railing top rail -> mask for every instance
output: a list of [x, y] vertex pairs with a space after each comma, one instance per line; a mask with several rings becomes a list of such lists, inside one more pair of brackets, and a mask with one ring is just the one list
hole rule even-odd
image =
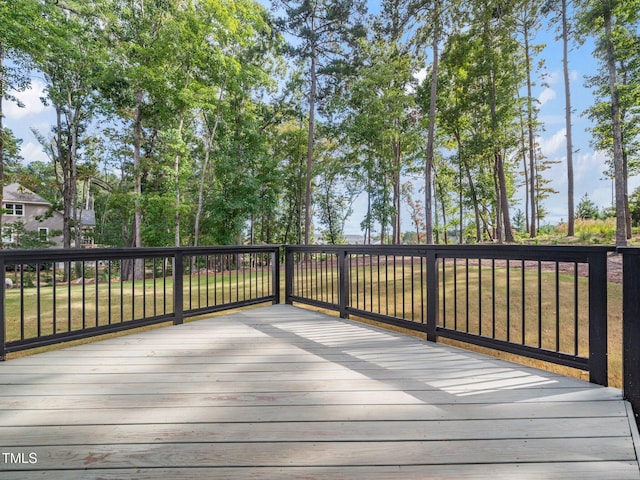
[[640, 255], [640, 247], [636, 246], [629, 246], [625, 247], [617, 247], [616, 250], [619, 253], [634, 255]]
[[184, 255], [229, 254], [259, 252], [274, 252], [278, 250], [278, 246], [219, 246], [197, 247], [156, 247], [134, 248], [103, 248], [81, 249], [48, 249], [26, 250], [0, 250], [0, 260], [4, 260], [8, 264], [43, 262], [54, 262], [72, 260], [102, 260], [112, 258], [122, 259], [127, 258], [146, 258], [166, 256], [172, 256], [179, 252]]
[[418, 256], [423, 256], [430, 252], [435, 252], [436, 257], [449, 258], [461, 257], [470, 258], [485, 258], [566, 261], [585, 261], [594, 256], [599, 256], [616, 251], [615, 247], [608, 246], [530, 245], [286, 245], [287, 250], [298, 252], [306, 252], [335, 253], [344, 251], [354, 254], [368, 254]]

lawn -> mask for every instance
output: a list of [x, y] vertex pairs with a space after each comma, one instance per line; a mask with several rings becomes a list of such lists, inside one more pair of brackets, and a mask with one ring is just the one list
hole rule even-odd
[[[476, 260], [470, 260], [468, 267], [462, 259], [455, 265], [449, 259], [439, 271], [439, 325], [451, 329], [588, 358], [588, 278], [582, 274], [574, 275], [574, 264], [559, 264], [557, 274], [554, 262], [542, 262], [540, 269], [527, 263], [523, 270], [521, 262], [511, 262], [509, 270], [504, 262], [497, 261], [494, 268], [485, 260], [481, 267]], [[350, 307], [421, 323], [425, 322], [426, 285], [424, 280], [425, 262], [416, 257], [395, 263], [382, 257], [373, 256], [352, 261], [350, 273], [351, 294], [349, 301]], [[620, 284], [608, 282], [609, 383], [620, 388], [622, 382], [621, 364], [622, 350], [622, 289]], [[321, 276], [316, 276], [315, 271], [309, 271], [305, 281], [294, 282], [294, 294], [320, 300], [337, 302], [337, 269], [323, 266]], [[469, 345], [463, 347], [587, 379], [585, 372]]]
[[[440, 326], [562, 352], [586, 356], [588, 351], [588, 278], [570, 273], [511, 267], [468, 264], [458, 263], [455, 269], [451, 261], [439, 272], [440, 312]], [[6, 290], [7, 341], [14, 340], [133, 320], [147, 316], [173, 313], [173, 279], [169, 277], [153, 280], [59, 286], [54, 290], [52, 286]], [[425, 265], [416, 257], [413, 262], [354, 264], [351, 271], [350, 306], [424, 323]], [[206, 273], [183, 277], [185, 311], [269, 294], [271, 276], [255, 271], [247, 272]], [[608, 283], [609, 381], [612, 386], [621, 387], [622, 297], [621, 284]], [[293, 282], [296, 294], [338, 302], [337, 271], [330, 266], [319, 276], [311, 272], [306, 285]], [[464, 345], [471, 349], [584, 378], [583, 372], [472, 346]], [[281, 291], [284, 292], [284, 272], [281, 272]], [[24, 323], [19, 322], [23, 311]]]
[[[83, 285], [67, 284], [56, 284], [56, 289], [51, 285], [10, 289], [6, 291], [5, 310], [7, 341], [11, 341], [124, 322], [155, 316], [169, 315], [173, 313], [173, 294], [174, 282], [171, 276], [134, 281], [122, 281], [118, 280], [96, 282], [92, 279]], [[184, 310], [196, 309], [269, 295], [271, 276], [254, 271], [248, 271], [187, 275], [183, 277]]]

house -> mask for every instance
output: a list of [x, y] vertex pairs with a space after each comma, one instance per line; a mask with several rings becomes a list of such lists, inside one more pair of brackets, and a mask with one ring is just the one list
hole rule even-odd
[[78, 219], [80, 223], [81, 239], [81, 245], [86, 248], [90, 248], [95, 246], [93, 233], [96, 223], [95, 210], [91, 209], [81, 209], [78, 215]]
[[345, 234], [344, 237], [345, 243], [351, 245], [358, 245], [363, 244], [365, 243], [365, 239], [364, 235], [350, 234]]
[[[5, 247], [16, 247], [21, 245], [20, 230], [23, 226], [26, 232], [38, 232], [39, 240], [53, 242], [52, 248], [63, 248], [63, 214], [52, 209], [52, 204], [35, 193], [17, 183], [12, 183], [3, 188], [2, 242]], [[80, 217], [83, 245], [91, 245], [93, 242], [91, 233], [95, 225], [95, 215], [93, 210], [80, 210]], [[5, 227], [21, 223], [20, 229], [14, 228], [7, 232]]]

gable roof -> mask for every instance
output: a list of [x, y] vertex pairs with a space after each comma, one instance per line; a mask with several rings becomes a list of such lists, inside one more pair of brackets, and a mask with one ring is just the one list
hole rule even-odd
[[82, 226], [93, 227], [96, 225], [95, 212], [94, 210], [81, 209], [79, 212], [79, 221]]
[[28, 189], [17, 183], [13, 183], [3, 187], [3, 202], [8, 203], [25, 203], [34, 204], [51, 205], [49, 202]]

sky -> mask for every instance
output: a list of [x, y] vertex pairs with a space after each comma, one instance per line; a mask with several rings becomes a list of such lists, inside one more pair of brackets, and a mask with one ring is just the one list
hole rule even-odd
[[[558, 191], [547, 199], [544, 204], [548, 214], [543, 223], [556, 224], [567, 219], [567, 179], [564, 106], [564, 89], [562, 71], [562, 50], [560, 41], [555, 40], [553, 32], [543, 34], [537, 43], [547, 43], [540, 57], [545, 59], [546, 86], [538, 85], [534, 90], [534, 96], [538, 99], [540, 107], [539, 119], [545, 127], [538, 140], [542, 152], [547, 159], [558, 162], [545, 172], [545, 177], [551, 180], [549, 186]], [[607, 153], [595, 151], [590, 145], [589, 120], [581, 114], [593, 102], [592, 92], [583, 85], [585, 76], [597, 74], [597, 65], [593, 55], [593, 44], [588, 42], [580, 47], [573, 47], [569, 55], [572, 103], [575, 111], [572, 117], [573, 126], [575, 195], [574, 202], [576, 206], [586, 192], [596, 205], [602, 208], [612, 205], [612, 182], [602, 174], [606, 167]], [[33, 161], [48, 161], [47, 157], [31, 130], [35, 129], [47, 136], [55, 120], [53, 108], [44, 106], [40, 99], [44, 95], [45, 79], [36, 75], [32, 80], [31, 88], [16, 95], [26, 107], [21, 108], [12, 103], [4, 102], [5, 126], [11, 129], [17, 137], [22, 139], [21, 153], [26, 163]], [[366, 199], [363, 195], [356, 200], [353, 207], [354, 212], [345, 224], [345, 234], [361, 234], [360, 224], [366, 211]], [[516, 193], [516, 203], [511, 206], [513, 216], [518, 209], [524, 210], [524, 187]], [[401, 214], [403, 231], [412, 230], [408, 213], [405, 209]], [[632, 176], [629, 180], [629, 193], [640, 185], [640, 178]], [[424, 184], [420, 178], [412, 181], [417, 188]], [[414, 195], [416, 199], [422, 198], [422, 194], [416, 191]]]

